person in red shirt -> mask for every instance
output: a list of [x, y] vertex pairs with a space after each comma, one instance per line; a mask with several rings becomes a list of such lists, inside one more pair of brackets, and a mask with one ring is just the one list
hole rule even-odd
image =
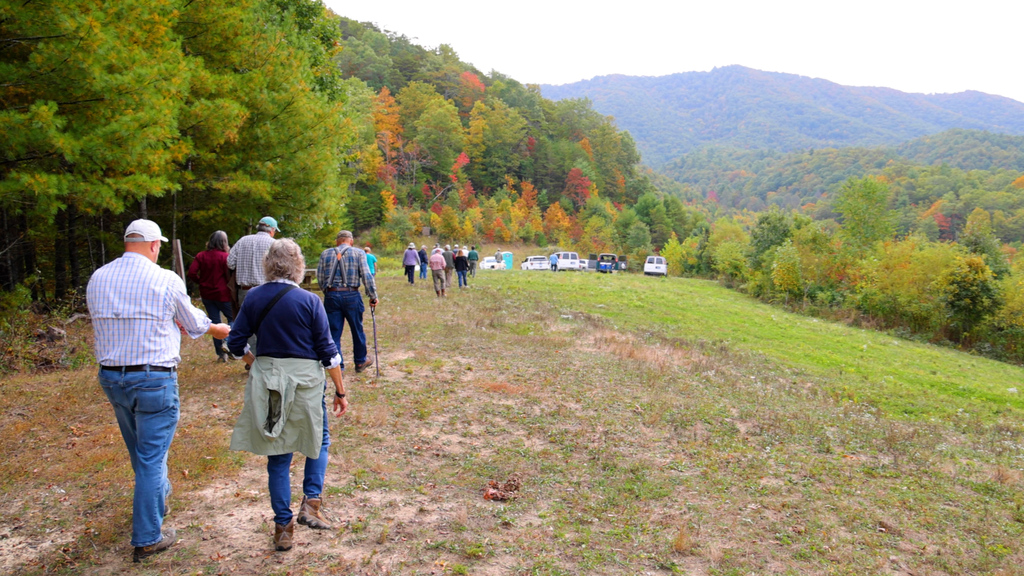
[[[226, 232], [218, 230], [212, 234], [206, 245], [206, 250], [199, 252], [189, 267], [187, 277], [199, 284], [201, 299], [211, 320], [215, 323], [221, 323], [220, 316], [222, 312], [228, 324], [232, 324], [233, 318], [232, 300], [228, 283], [229, 272], [227, 262], [229, 251], [228, 238]], [[214, 346], [218, 361], [225, 362], [231, 357], [223, 347], [223, 340], [213, 338]]]

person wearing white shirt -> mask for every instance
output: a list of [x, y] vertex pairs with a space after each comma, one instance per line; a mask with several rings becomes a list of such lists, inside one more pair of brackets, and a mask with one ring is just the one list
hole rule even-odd
[[157, 223], [147, 220], [136, 220], [129, 225], [124, 236], [125, 254], [95, 271], [87, 286], [87, 300], [95, 336], [95, 356], [99, 366], [99, 381], [114, 411], [135, 475], [132, 528], [133, 558], [135, 562], [169, 548], [176, 540], [175, 529], [162, 527], [171, 489], [167, 471], [167, 456], [179, 418], [179, 401], [176, 369], [180, 359], [180, 334], [185, 333], [195, 339], [207, 333], [218, 339], [226, 338], [231, 328], [226, 324], [215, 324], [200, 310], [193, 306], [181, 277], [155, 264], [164, 238]]

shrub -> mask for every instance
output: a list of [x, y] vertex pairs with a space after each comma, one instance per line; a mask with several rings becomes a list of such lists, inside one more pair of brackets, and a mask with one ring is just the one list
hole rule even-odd
[[904, 325], [917, 332], [935, 332], [941, 330], [947, 322], [947, 311], [937, 286], [938, 279], [947, 270], [951, 268], [962, 253], [955, 245], [930, 242], [918, 236], [912, 236], [904, 240], [888, 242], [881, 245], [874, 255], [862, 261], [854, 272], [856, 284], [855, 304], [858, 309], [890, 326]]
[[682, 244], [678, 240], [677, 236], [673, 233], [662, 249], [660, 254], [665, 258], [669, 275], [681, 276], [684, 272], [685, 266], [685, 250]]
[[741, 282], [746, 279], [748, 272], [748, 263], [745, 252], [745, 244], [730, 240], [718, 245], [713, 254], [713, 269], [730, 285]]
[[1024, 362], [1024, 273], [1018, 271], [1010, 276], [1004, 277], [1000, 282], [1000, 292], [1003, 298], [1003, 304], [988, 320], [979, 330], [984, 332], [983, 338], [990, 341], [999, 351], [1001, 356], [1017, 362]]
[[939, 278], [936, 284], [941, 300], [947, 309], [954, 335], [962, 341], [969, 335], [972, 329], [999, 309], [1002, 304], [1002, 296], [992, 271], [980, 255], [957, 256], [953, 266], [947, 269]]
[[32, 336], [33, 329], [30, 309], [31, 301], [31, 293], [28, 287], [24, 285], [17, 285], [13, 291], [7, 292], [0, 292], [0, 374], [21, 368], [26, 354], [33, 343]]
[[802, 294], [803, 284], [801, 275], [800, 256], [792, 241], [788, 240], [775, 250], [775, 255], [771, 265], [771, 277], [773, 286], [788, 297], [791, 296], [798, 297]]

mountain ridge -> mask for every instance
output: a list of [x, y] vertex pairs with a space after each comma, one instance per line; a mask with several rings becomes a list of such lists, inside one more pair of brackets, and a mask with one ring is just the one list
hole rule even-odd
[[565, 85], [541, 85], [542, 95], [554, 100], [589, 97], [595, 110], [614, 117], [619, 128], [630, 131], [649, 166], [660, 167], [686, 153], [707, 145], [787, 151], [816, 147], [889, 146], [955, 128], [979, 130], [1016, 135], [1024, 135], [1024, 104], [1012, 99], [972, 90], [951, 94], [908, 93], [885, 87], [848, 87], [823, 79], [776, 72], [767, 72], [736, 65], [716, 68], [709, 72], [685, 72], [664, 76], [607, 75]]

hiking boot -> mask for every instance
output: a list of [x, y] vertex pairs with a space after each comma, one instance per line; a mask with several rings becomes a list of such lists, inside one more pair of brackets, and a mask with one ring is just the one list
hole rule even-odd
[[223, 363], [227, 363], [228, 359], [228, 357], [227, 353], [223, 352], [218, 355], [217, 363], [218, 362]]
[[333, 527], [323, 514], [321, 508], [322, 500], [319, 498], [308, 498], [304, 496], [300, 508], [298, 519], [299, 524], [305, 525], [315, 529], [332, 529]]
[[138, 563], [144, 558], [157, 554], [171, 547], [176, 542], [176, 532], [174, 528], [167, 527], [162, 530], [161, 534], [162, 538], [159, 542], [147, 546], [139, 547], [135, 547], [133, 553], [133, 562]]
[[373, 364], [373, 360], [368, 359], [362, 363], [357, 363], [355, 367], [355, 372], [360, 373]]
[[274, 543], [276, 551], [287, 551], [291, 549], [293, 545], [293, 535], [295, 524], [294, 518], [286, 525], [279, 524], [275, 523]]

